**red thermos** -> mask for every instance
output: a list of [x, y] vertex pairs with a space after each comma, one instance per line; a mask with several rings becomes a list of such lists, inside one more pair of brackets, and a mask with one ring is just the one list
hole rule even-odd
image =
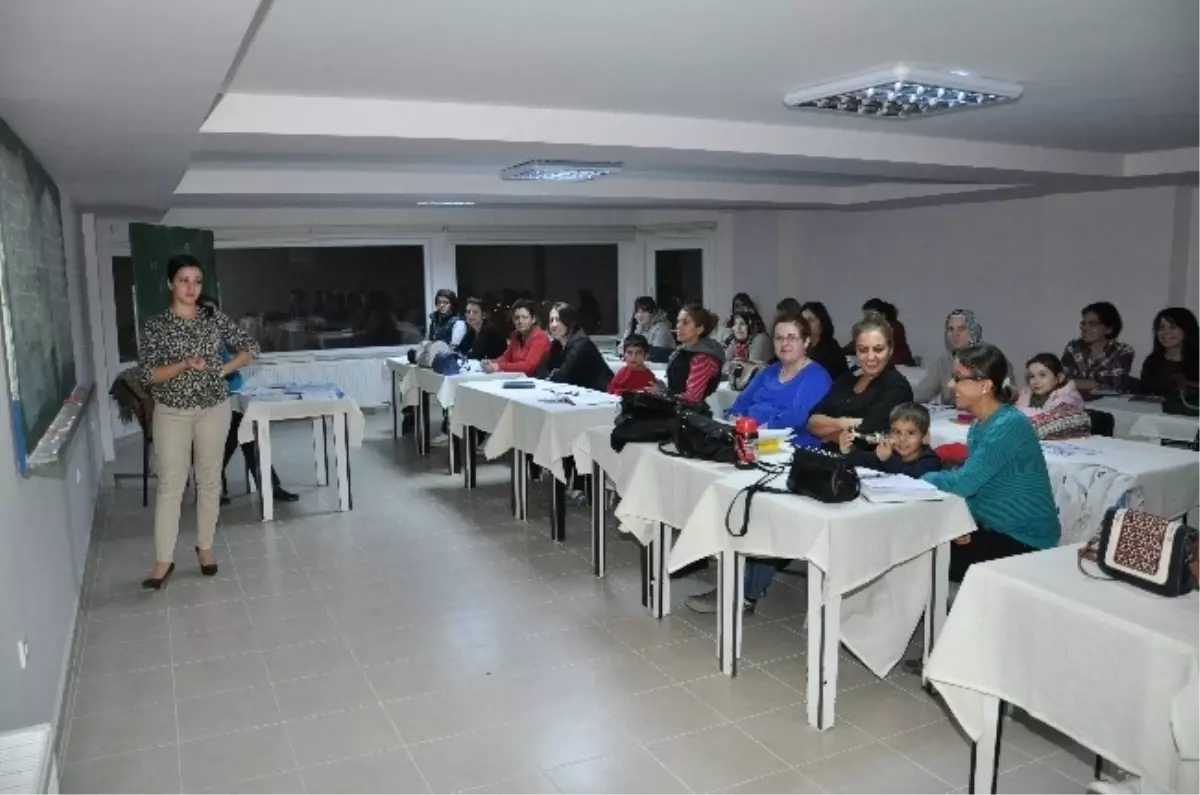
[[756, 464], [757, 454], [758, 427], [756, 419], [746, 416], [738, 418], [735, 424], [735, 449], [736, 461], [738, 465], [752, 466]]

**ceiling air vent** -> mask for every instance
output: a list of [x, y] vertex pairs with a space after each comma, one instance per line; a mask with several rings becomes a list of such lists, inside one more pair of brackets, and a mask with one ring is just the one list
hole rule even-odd
[[500, 176], [505, 180], [583, 181], [587, 181], [619, 172], [624, 164], [620, 162], [586, 162], [562, 160], [532, 160], [503, 169]]
[[784, 104], [795, 108], [881, 119], [912, 119], [975, 108], [984, 108], [1013, 102], [1020, 97], [1023, 88], [1018, 84], [998, 81], [976, 76], [961, 70], [942, 71], [898, 64], [857, 75], [790, 92], [784, 96]]

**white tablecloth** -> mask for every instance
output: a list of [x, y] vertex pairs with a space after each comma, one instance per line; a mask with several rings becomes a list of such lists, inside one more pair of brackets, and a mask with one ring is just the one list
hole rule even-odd
[[579, 471], [586, 474], [590, 472], [593, 463], [597, 464], [613, 484], [619, 495], [623, 489], [623, 471], [620, 454], [611, 447], [610, 437], [613, 425], [609, 423], [588, 428], [573, 442], [572, 451]]
[[659, 523], [674, 528], [682, 528], [709, 487], [737, 470], [730, 466], [692, 459], [671, 457], [661, 452], [655, 443], [628, 444], [620, 453], [620, 500], [615, 511], [621, 530], [632, 534], [644, 545], [654, 541]]
[[246, 443], [254, 440], [253, 422], [264, 421], [273, 422], [291, 420], [319, 418], [325, 416], [346, 415], [348, 426], [348, 443], [350, 447], [361, 448], [365, 424], [363, 414], [355, 401], [348, 397], [326, 399], [272, 400], [253, 400], [237, 394], [239, 409], [245, 416], [238, 432], [238, 443]]
[[[621, 403], [618, 397], [595, 391], [538, 381], [534, 389], [505, 389], [502, 382], [477, 381], [463, 384], [457, 392], [455, 422], [461, 426], [474, 427], [490, 434], [484, 452], [488, 459], [499, 457], [512, 448], [532, 455], [534, 463], [549, 470], [562, 482], [566, 479], [562, 461], [571, 455], [574, 442], [590, 427], [605, 423], [611, 424]], [[575, 403], [552, 402], [559, 396], [569, 397]]]
[[[1142, 792], [1175, 791], [1181, 768], [1172, 719], [1173, 702], [1197, 678], [1200, 604], [1197, 592], [1175, 599], [1159, 598], [1124, 584], [1090, 579], [1078, 571], [1074, 545], [973, 566], [965, 579], [926, 670], [967, 734], [978, 741], [989, 728], [986, 705], [989, 697], [1013, 703], [1111, 761], [1144, 777]], [[976, 757], [985, 764], [993, 757], [985, 751]], [[1194, 719], [1197, 707], [1193, 697], [1188, 709]], [[1184, 755], [1196, 759], [1197, 749], [1187, 748]]]
[[1087, 408], [1110, 413], [1114, 418], [1114, 436], [1123, 439], [1132, 439], [1157, 443], [1163, 440], [1182, 442], [1193, 442], [1200, 433], [1200, 418], [1179, 416], [1163, 413], [1161, 403], [1135, 401], [1123, 396], [1102, 398], [1087, 404]]
[[[726, 466], [725, 476], [708, 487], [690, 514], [668, 560], [672, 570], [728, 549], [752, 557], [806, 559], [825, 574], [824, 595], [847, 595], [842, 608], [842, 639], [874, 673], [882, 677], [900, 660], [926, 605], [930, 581], [928, 551], [975, 528], [964, 500], [948, 493], [943, 500], [894, 504], [874, 504], [862, 498], [844, 504], [827, 504], [797, 495], [757, 494], [752, 501], [747, 535], [735, 538], [726, 529], [726, 514], [735, 532], [742, 526], [746, 497], [740, 491], [762, 477], [761, 471], [744, 472]], [[770, 485], [783, 489], [787, 477], [781, 475]]]
[[399, 404], [403, 406], [416, 406], [418, 399], [418, 395], [415, 377], [416, 365], [408, 362], [406, 358], [395, 357], [384, 360], [385, 374], [388, 378], [390, 383], [392, 378], [396, 378], [396, 393], [390, 398], [394, 401], [399, 400]]
[[387, 405], [391, 400], [391, 380], [386, 370], [386, 357], [379, 355], [357, 355], [354, 350], [305, 354], [269, 354], [244, 369], [246, 387], [272, 386], [295, 383], [334, 383], [360, 407], [377, 407]]

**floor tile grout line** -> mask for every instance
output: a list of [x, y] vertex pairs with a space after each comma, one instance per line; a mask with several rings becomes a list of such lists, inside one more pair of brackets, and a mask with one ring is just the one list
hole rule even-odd
[[174, 663], [174, 649], [170, 629], [171, 621], [169, 609], [167, 615], [167, 631], [168, 652], [171, 663], [170, 667], [173, 699], [171, 706], [174, 715], [175, 743], [179, 792], [183, 792], [184, 786], [182, 763], [182, 757], [183, 753], [179, 718], [177, 681]]

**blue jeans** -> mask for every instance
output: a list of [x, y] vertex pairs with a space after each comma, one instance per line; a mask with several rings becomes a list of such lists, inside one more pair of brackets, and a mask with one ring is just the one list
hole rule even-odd
[[744, 595], [747, 600], [755, 601], [763, 597], [773, 580], [776, 572], [789, 561], [765, 558], [761, 559], [750, 558], [746, 561], [744, 577]]

